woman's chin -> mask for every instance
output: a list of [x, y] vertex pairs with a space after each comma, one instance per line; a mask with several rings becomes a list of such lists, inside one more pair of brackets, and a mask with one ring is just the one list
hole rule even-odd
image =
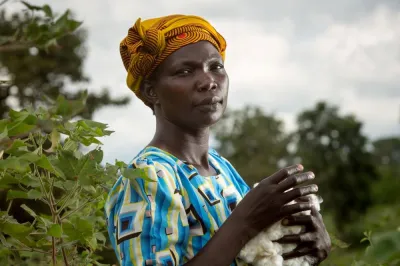
[[214, 113], [202, 114], [202, 115], [197, 117], [197, 124], [199, 128], [210, 127], [217, 123], [222, 117], [223, 115], [223, 111], [219, 111]]

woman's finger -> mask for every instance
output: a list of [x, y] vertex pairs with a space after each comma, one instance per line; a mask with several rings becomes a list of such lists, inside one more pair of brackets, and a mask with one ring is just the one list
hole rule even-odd
[[311, 209], [313, 205], [310, 203], [293, 203], [295, 204], [286, 205], [282, 206], [281, 211], [281, 215], [282, 219], [284, 217], [290, 216], [297, 213], [308, 210], [312, 210]]
[[282, 169], [270, 176], [262, 180], [260, 183], [277, 184], [288, 177], [297, 173], [300, 173], [304, 168], [303, 166], [299, 164], [300, 165], [293, 165]]
[[314, 242], [316, 238], [314, 233], [305, 233], [303, 234], [299, 234], [287, 235], [279, 239], [274, 241], [281, 244], [296, 243], [298, 244], [308, 242]]
[[298, 225], [299, 226], [303, 226], [314, 225], [314, 221], [312, 216], [310, 215], [295, 215], [287, 217], [282, 221], [282, 225], [289, 226], [294, 226]]
[[278, 189], [280, 192], [284, 192], [290, 189], [307, 181], [312, 180], [316, 177], [315, 176], [313, 172], [305, 172], [307, 173], [302, 173], [294, 175], [291, 176], [281, 181], [278, 185]]
[[306, 186], [305, 186], [293, 189], [282, 194], [283, 199], [282, 197], [283, 202], [286, 203], [290, 202], [300, 197], [304, 196], [318, 192], [318, 186], [314, 184]]
[[314, 248], [303, 248], [305, 249], [298, 250], [294, 249], [296, 250], [286, 253], [282, 254], [282, 258], [283, 256], [284, 260], [286, 260], [298, 257], [307, 256], [305, 255], [310, 255], [315, 256], [316, 253], [318, 253], [318, 249]]
[[304, 226], [304, 229], [303, 227], [301, 233], [308, 232], [315, 232], [317, 229], [318, 223], [315, 218], [310, 215], [295, 215], [287, 217], [286, 218], [282, 220], [282, 225], [287, 226]]

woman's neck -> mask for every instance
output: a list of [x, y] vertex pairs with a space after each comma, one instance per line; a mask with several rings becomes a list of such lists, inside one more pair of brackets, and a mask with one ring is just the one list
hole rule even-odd
[[181, 160], [189, 163], [195, 166], [203, 172], [209, 170], [210, 168], [208, 160], [209, 140], [210, 129], [208, 128], [193, 130], [185, 129], [170, 122], [164, 119], [157, 119], [156, 126], [156, 131], [152, 140], [149, 144], [149, 146], [153, 146], [164, 150], [172, 154]]

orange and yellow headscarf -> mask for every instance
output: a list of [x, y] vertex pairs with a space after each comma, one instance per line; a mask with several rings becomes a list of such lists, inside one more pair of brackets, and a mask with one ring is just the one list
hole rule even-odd
[[140, 86], [143, 79], [150, 76], [157, 66], [171, 54], [186, 45], [195, 43], [201, 41], [208, 41], [214, 45], [224, 59], [226, 47], [225, 39], [216, 31], [212, 25], [201, 17], [181, 15], [172, 15], [163, 17], [151, 19], [143, 21], [139, 18], [133, 26], [128, 31], [128, 35], [120, 42], [120, 52], [123, 63], [127, 71], [127, 85], [138, 97], [143, 100], [140, 94]]

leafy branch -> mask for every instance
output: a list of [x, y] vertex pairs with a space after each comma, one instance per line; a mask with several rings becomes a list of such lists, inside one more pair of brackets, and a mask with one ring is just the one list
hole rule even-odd
[[[101, 142], [97, 139], [112, 134], [105, 124], [89, 120], [80, 120], [72, 122], [67, 119], [84, 108], [87, 94], [83, 94], [80, 99], [70, 102], [61, 97], [48, 110], [41, 108], [37, 110], [23, 109], [19, 111], [11, 110], [8, 118], [0, 121], [0, 141], [3, 157], [0, 161], [0, 189], [5, 189], [9, 206], [7, 212], [0, 212], [0, 231], [3, 235], [1, 240], [8, 249], [8, 254], [16, 254], [20, 257], [26, 252], [40, 253], [49, 259], [52, 265], [57, 265], [58, 257], [62, 258], [64, 265], [70, 265], [70, 261], [83, 260], [95, 260], [95, 251], [104, 247], [105, 239], [101, 232], [105, 225], [103, 210], [99, 212], [98, 205], [102, 210], [108, 190], [106, 184], [113, 181], [117, 175], [126, 165], [120, 162], [115, 165], [108, 164], [102, 167], [103, 153], [99, 146]], [[21, 223], [11, 216], [11, 210], [15, 199], [24, 199], [43, 202], [48, 208], [43, 209], [37, 209], [36, 205], [28, 202], [20, 207], [34, 219]], [[84, 154], [78, 149], [81, 144], [88, 146], [94, 145], [98, 146]], [[89, 251], [84, 255], [78, 253], [79, 247]], [[102, 241], [101, 247], [97, 241]]]
[[[10, 52], [27, 49], [34, 47], [47, 50], [53, 47], [58, 47], [57, 40], [68, 34], [72, 33], [79, 28], [82, 23], [71, 18], [69, 9], [61, 15], [56, 17], [49, 5], [38, 6], [30, 4], [24, 1], [20, 1], [26, 8], [30, 15], [30, 22], [23, 24], [21, 28], [11, 36], [0, 36], [0, 52]], [[4, 0], [0, 5], [5, 4], [8, 0]]]

